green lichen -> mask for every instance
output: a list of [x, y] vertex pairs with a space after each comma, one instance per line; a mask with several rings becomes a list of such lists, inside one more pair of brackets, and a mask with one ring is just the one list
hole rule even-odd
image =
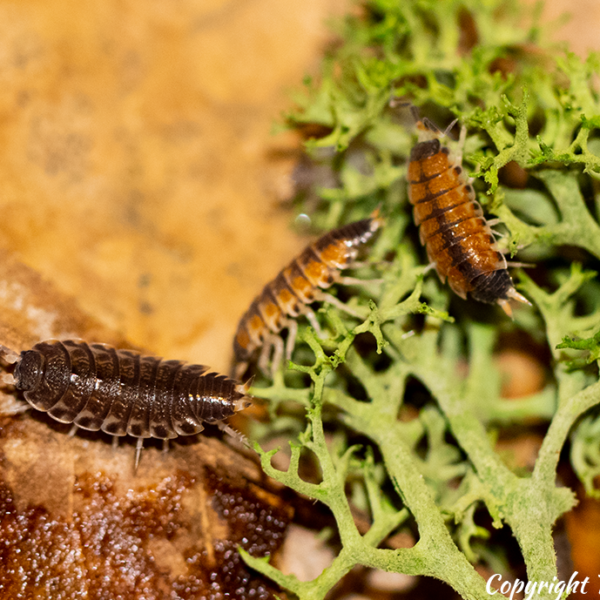
[[[245, 561], [303, 600], [320, 599], [355, 565], [439, 578], [466, 598], [487, 599], [486, 582], [473, 567], [480, 560], [495, 569], [506, 569], [503, 550], [493, 546], [493, 528], [509, 527], [517, 541], [531, 582], [552, 582], [557, 575], [552, 529], [557, 519], [575, 505], [574, 492], [555, 483], [559, 456], [570, 436], [572, 465], [591, 494], [594, 480], [600, 473], [600, 419], [588, 411], [600, 402], [597, 362], [600, 355], [600, 288], [595, 271], [600, 254], [598, 178], [600, 174], [600, 106], [593, 80], [600, 64], [595, 54], [584, 60], [549, 46], [534, 13], [525, 16], [519, 2], [504, 0], [369, 0], [360, 16], [347, 18], [338, 30], [342, 40], [327, 58], [319, 82], [309, 81], [287, 121], [292, 126], [319, 125], [324, 135], [306, 143], [314, 168], [326, 169], [338, 185], [307, 190], [299, 201], [318, 231], [363, 218], [379, 207], [387, 222], [370, 249], [371, 266], [356, 272], [366, 280], [381, 279], [352, 289], [348, 303], [360, 320], [327, 305], [318, 311], [326, 335], [321, 339], [301, 320], [293, 362], [257, 383], [253, 393], [268, 400], [273, 425], [257, 428], [263, 438], [290, 435], [290, 465], [282, 472], [270, 462], [277, 450], [266, 452], [256, 443], [264, 472], [296, 491], [328, 506], [336, 521], [342, 548], [333, 562], [316, 580], [304, 582], [244, 553]], [[389, 105], [392, 98], [409, 100], [443, 128], [456, 117], [468, 130], [463, 159], [483, 207], [499, 218], [507, 233], [501, 244], [536, 267], [516, 275], [519, 289], [533, 305], [516, 307], [513, 323], [497, 308], [459, 300], [429, 272], [413, 226], [406, 190], [406, 160], [416, 137], [408, 111]], [[542, 391], [511, 403], [500, 398], [501, 380], [493, 355], [507, 332], [520, 332], [548, 350], [552, 372]], [[513, 423], [525, 428], [532, 418], [548, 427], [534, 466], [524, 474], [496, 451], [494, 432]], [[383, 543], [390, 535], [413, 525], [419, 536], [413, 548], [390, 549]], [[516, 163], [527, 175], [526, 185], [518, 189], [504, 183], [504, 166]], [[416, 379], [429, 397], [415, 418], [406, 420]], [[307, 453], [317, 462], [319, 477], [308, 482], [300, 476], [301, 457]], [[352, 514], [356, 505], [369, 514], [370, 528], [361, 531]], [[488, 512], [492, 530], [482, 527], [479, 514]], [[545, 590], [533, 597], [556, 598]]]

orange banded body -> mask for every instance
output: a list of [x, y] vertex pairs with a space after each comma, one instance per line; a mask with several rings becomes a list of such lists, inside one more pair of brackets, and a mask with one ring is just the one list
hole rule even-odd
[[234, 358], [237, 364], [249, 361], [256, 350], [262, 346], [270, 335], [276, 335], [284, 328], [290, 326], [290, 319], [309, 312], [307, 305], [322, 298], [320, 291], [328, 288], [338, 280], [340, 270], [349, 267], [356, 257], [360, 247], [371, 238], [383, 222], [376, 211], [370, 218], [352, 223], [329, 232], [310, 245], [272, 280], [263, 289], [240, 320], [234, 340]]
[[419, 121], [417, 126], [421, 133], [420, 140], [412, 149], [408, 167], [408, 195], [413, 207], [414, 221], [418, 225], [421, 243], [425, 245], [429, 260], [435, 267], [442, 282], [447, 280], [452, 290], [464, 300], [468, 292], [476, 300], [487, 303], [499, 303], [510, 316], [509, 298], [527, 302], [514, 288], [504, 255], [499, 251], [492, 231], [483, 215], [483, 211], [475, 198], [475, 193], [460, 164], [451, 158], [450, 150], [441, 144], [439, 138], [441, 133], [429, 124]]

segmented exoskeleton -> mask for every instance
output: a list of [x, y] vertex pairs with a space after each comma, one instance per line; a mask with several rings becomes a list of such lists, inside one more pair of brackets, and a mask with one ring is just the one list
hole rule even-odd
[[[89, 344], [80, 340], [51, 340], [36, 344], [31, 350], [24, 351], [19, 355], [11, 353], [15, 364], [13, 375], [15, 388], [22, 391], [27, 402], [38, 410], [46, 412], [56, 420], [93, 431], [101, 430], [113, 436], [131, 435], [137, 438], [136, 467], [144, 438], [152, 437], [166, 440], [198, 433], [204, 429], [203, 423], [218, 423], [250, 405], [246, 387], [225, 376], [208, 371], [208, 367], [152, 356], [145, 356], [135, 351], [119, 349], [103, 344]], [[10, 361], [10, 351], [3, 353]]]
[[318, 332], [319, 326], [314, 313], [307, 304], [317, 301], [326, 301], [347, 312], [352, 312], [336, 298], [323, 291], [335, 283], [350, 284], [367, 283], [353, 278], [341, 277], [340, 270], [352, 267], [361, 246], [366, 243], [384, 223], [376, 210], [370, 218], [354, 222], [329, 232], [310, 245], [272, 280], [263, 289], [240, 320], [234, 340], [234, 357], [236, 364], [236, 376], [240, 377], [245, 372], [254, 353], [259, 348], [264, 348], [258, 364], [265, 371], [271, 346], [276, 347], [272, 362], [276, 369], [283, 354], [283, 343], [278, 334], [284, 328], [289, 329], [286, 347], [286, 359], [291, 358], [297, 329], [295, 317], [304, 314]]
[[425, 245], [429, 260], [435, 267], [442, 282], [448, 281], [451, 289], [464, 300], [468, 292], [476, 300], [486, 303], [498, 303], [508, 315], [512, 316], [509, 298], [528, 304], [528, 300], [516, 291], [507, 269], [507, 262], [504, 256], [498, 249], [494, 235], [475, 196], [475, 192], [461, 165], [460, 157], [452, 157], [449, 148], [439, 143], [444, 134], [427, 119], [418, 120], [419, 142], [412, 148], [408, 168], [408, 193], [410, 202], [414, 205], [413, 211], [415, 222], [419, 227], [420, 241]]

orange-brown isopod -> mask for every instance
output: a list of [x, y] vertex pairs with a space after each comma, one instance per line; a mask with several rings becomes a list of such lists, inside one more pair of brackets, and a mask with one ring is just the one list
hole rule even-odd
[[494, 235], [475, 196], [474, 189], [465, 174], [458, 158], [453, 158], [448, 147], [442, 145], [439, 138], [444, 135], [430, 122], [424, 119], [418, 121], [419, 141], [411, 150], [408, 167], [408, 193], [410, 202], [414, 205], [413, 211], [415, 222], [418, 226], [421, 243], [425, 245], [430, 264], [434, 265], [442, 282], [447, 280], [452, 290], [465, 300], [468, 292], [475, 300], [486, 303], [498, 303], [508, 315], [512, 316], [509, 298], [528, 304], [528, 300], [516, 291], [507, 269], [507, 262], [504, 256], [498, 249]]
[[286, 358], [291, 358], [297, 327], [294, 317], [304, 314], [316, 331], [320, 330], [314, 313], [307, 305], [313, 302], [325, 300], [347, 312], [352, 312], [337, 299], [323, 291], [335, 283], [352, 284], [365, 282], [340, 275], [340, 270], [351, 267], [357, 256], [360, 247], [368, 241], [384, 222], [376, 210], [370, 218], [354, 222], [329, 232], [310, 245], [272, 280], [263, 289], [240, 320], [234, 340], [235, 373], [238, 378], [245, 372], [255, 351], [262, 347], [263, 351], [258, 364], [265, 371], [271, 346], [276, 347], [272, 365], [278, 365], [283, 354], [283, 343], [278, 334], [284, 328], [288, 328], [288, 337], [286, 347]]

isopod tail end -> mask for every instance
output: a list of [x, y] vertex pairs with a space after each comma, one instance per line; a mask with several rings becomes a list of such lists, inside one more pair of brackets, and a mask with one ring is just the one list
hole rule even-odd
[[[531, 303], [522, 295], [517, 292], [514, 287], [510, 287], [506, 292], [506, 296], [509, 298], [528, 305], [531, 306]], [[501, 298], [497, 300], [497, 302], [508, 316], [513, 320], [513, 315], [511, 306], [509, 300], [506, 298]]]
[[507, 292], [507, 296], [519, 302], [526, 304], [530, 306], [532, 305], [530, 301], [525, 297], [519, 293], [513, 288], [511, 287]]
[[236, 387], [236, 391], [242, 395], [244, 396], [248, 396], [248, 391], [249, 391], [254, 379], [254, 376], [251, 376], [246, 382], [242, 384], [238, 384]]
[[509, 318], [514, 319], [512, 309], [510, 303], [507, 299], [498, 299], [497, 302]]
[[248, 408], [253, 405], [253, 401], [252, 403], [250, 396], [245, 396], [241, 398], [240, 398], [234, 402], [234, 412], [239, 412]]
[[254, 378], [252, 375], [244, 384], [240, 384], [236, 387], [236, 391], [242, 396], [234, 401], [234, 407], [235, 413], [245, 409], [250, 407], [253, 404], [251, 396], [247, 395], [250, 388]]

